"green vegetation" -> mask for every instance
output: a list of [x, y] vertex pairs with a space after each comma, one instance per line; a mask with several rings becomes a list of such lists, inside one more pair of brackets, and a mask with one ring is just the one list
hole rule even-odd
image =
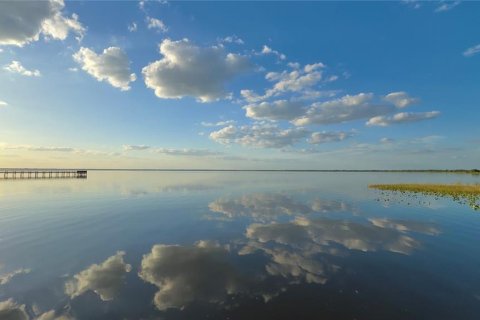
[[374, 184], [369, 186], [369, 188], [378, 189], [378, 190], [398, 192], [402, 194], [420, 194], [437, 197], [449, 197], [458, 202], [463, 204], [467, 204], [475, 210], [480, 210], [480, 184]]

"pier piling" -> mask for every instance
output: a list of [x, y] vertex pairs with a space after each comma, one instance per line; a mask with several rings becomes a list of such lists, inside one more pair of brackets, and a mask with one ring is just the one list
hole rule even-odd
[[0, 179], [51, 179], [56, 178], [60, 179], [71, 178], [87, 178], [87, 170], [81, 169], [0, 169]]

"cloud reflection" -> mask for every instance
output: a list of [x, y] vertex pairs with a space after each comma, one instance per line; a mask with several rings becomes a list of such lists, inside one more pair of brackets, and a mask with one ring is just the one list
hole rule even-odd
[[160, 244], [154, 245], [150, 253], [145, 255], [142, 260], [139, 275], [144, 281], [151, 283], [158, 287], [159, 291], [155, 294], [154, 303], [159, 310], [165, 310], [169, 308], [184, 308], [189, 302], [200, 301], [214, 303], [225, 300], [228, 295], [239, 292], [243, 288], [241, 277], [231, 264], [227, 260], [228, 249], [211, 242], [201, 241], [192, 246], [168, 245]]
[[222, 214], [224, 218], [232, 219], [240, 217], [249, 217], [256, 221], [263, 222], [273, 221], [278, 217], [284, 215], [298, 216], [312, 213], [349, 212], [356, 212], [356, 209], [350, 204], [342, 201], [330, 200], [324, 200], [317, 198], [310, 203], [303, 203], [294, 199], [290, 196], [282, 193], [254, 193], [235, 198], [220, 198], [210, 203], [209, 206], [210, 211]]
[[416, 221], [411, 221], [380, 219], [372, 219], [362, 222], [321, 218], [317, 219], [310, 219], [303, 217], [298, 217], [293, 221], [287, 223], [251, 224], [246, 231], [246, 236], [249, 241], [239, 252], [240, 255], [247, 255], [259, 251], [265, 254], [270, 258], [270, 262], [264, 267], [270, 275], [279, 275], [290, 279], [294, 282], [302, 281], [321, 284], [325, 283], [330, 275], [341, 267], [327, 260], [329, 256], [339, 256], [347, 254], [351, 250], [367, 252], [386, 251], [408, 255], [421, 244], [408, 233], [414, 232], [432, 235], [437, 235], [440, 231], [430, 224]]
[[12, 279], [13, 278], [17, 276], [22, 274], [26, 274], [30, 273], [31, 270], [29, 269], [21, 268], [19, 269], [18, 269], [6, 274], [0, 275], [0, 285], [4, 285], [11, 281]]
[[126, 273], [131, 271], [131, 266], [123, 261], [123, 257], [125, 253], [120, 251], [113, 255], [100, 264], [94, 264], [74, 276], [72, 280], [68, 281], [65, 285], [65, 291], [72, 299], [90, 290], [91, 290], [98, 294], [102, 300], [107, 301], [112, 300], [118, 292], [123, 284], [125, 279]]
[[313, 211], [322, 213], [339, 212], [355, 212], [356, 210], [352, 205], [342, 201], [330, 200], [326, 200], [318, 199], [318, 198], [313, 201], [312, 206], [311, 206]]
[[29, 318], [28, 314], [27, 314], [25, 305], [20, 305], [16, 303], [13, 299], [9, 299], [5, 301], [0, 301], [0, 319], [5, 320], [28, 320]]
[[253, 193], [255, 194], [246, 195], [236, 199], [231, 199], [221, 198], [214, 201], [209, 204], [209, 209], [214, 212], [220, 213], [229, 218], [234, 218], [244, 216], [251, 217], [258, 221], [268, 221], [280, 215], [306, 214], [312, 212], [312, 208], [294, 200], [291, 197], [281, 194]]
[[40, 315], [35, 319], [38, 320], [74, 320], [75, 318], [67, 314], [65, 314], [57, 315], [54, 310], [50, 310]]

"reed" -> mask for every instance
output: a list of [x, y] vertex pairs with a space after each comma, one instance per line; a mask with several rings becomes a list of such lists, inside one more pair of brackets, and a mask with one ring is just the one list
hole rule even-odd
[[402, 194], [421, 194], [438, 197], [448, 197], [458, 202], [468, 204], [475, 210], [480, 210], [480, 184], [462, 184], [458, 183], [456, 184], [375, 184], [369, 185], [369, 188], [378, 189], [377, 190], [398, 192]]

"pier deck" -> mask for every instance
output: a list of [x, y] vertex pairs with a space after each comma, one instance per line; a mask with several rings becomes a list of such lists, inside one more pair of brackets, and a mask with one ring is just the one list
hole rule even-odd
[[87, 178], [87, 170], [79, 169], [0, 169], [0, 179], [42, 179], [65, 178]]

